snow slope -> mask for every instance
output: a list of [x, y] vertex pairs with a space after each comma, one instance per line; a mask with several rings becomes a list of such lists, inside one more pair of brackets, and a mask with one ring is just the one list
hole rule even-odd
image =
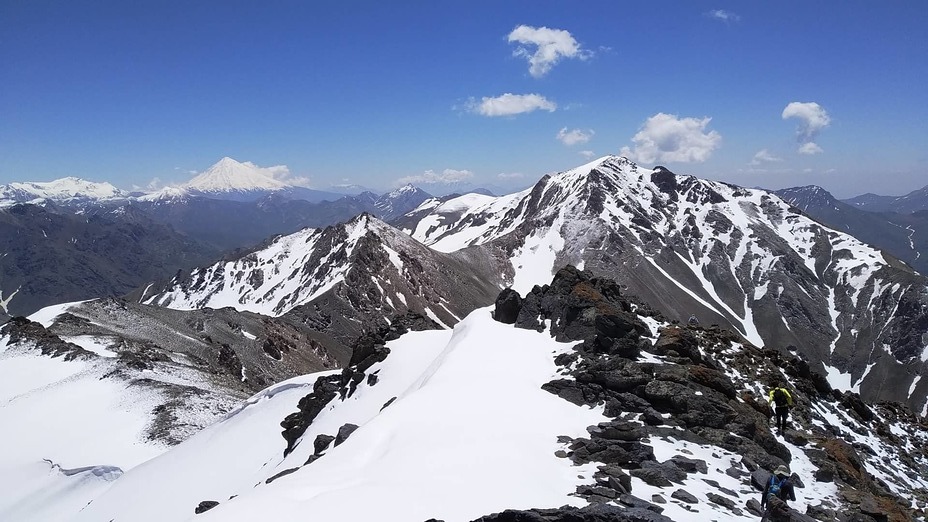
[[[573, 405], [539, 388], [557, 373], [552, 357], [570, 347], [535, 332], [515, 329], [491, 320], [488, 309], [480, 309], [458, 324], [454, 331], [413, 332], [388, 344], [392, 354], [368, 372], [378, 374], [377, 385], [361, 384], [355, 394], [342, 403], [336, 399], [315, 420], [294, 452], [285, 459], [281, 456], [285, 443], [276, 424], [293, 409], [298, 398], [308, 392], [312, 377], [290, 380], [250, 399], [244, 407], [165, 454], [125, 474], [111, 489], [78, 514], [77, 521], [117, 520], [150, 521], [186, 520], [201, 500], [220, 500], [220, 506], [196, 518], [200, 520], [295, 520], [310, 514], [314, 520], [343, 519], [346, 506], [351, 506], [351, 520], [410, 521], [437, 517], [448, 522], [469, 520], [503, 508], [571, 505], [581, 505], [583, 500], [568, 495], [596, 470], [573, 466], [555, 456], [559, 435], [583, 436], [587, 426], [604, 420], [600, 411]], [[319, 433], [335, 434], [345, 422], [361, 426], [348, 440], [315, 462], [265, 485], [264, 480], [283, 470], [302, 465], [313, 452], [312, 442]], [[393, 396], [398, 398], [386, 408], [381, 409]]]
[[265, 190], [277, 190], [289, 188], [289, 184], [274, 178], [273, 173], [280, 167], [262, 168], [250, 162], [240, 162], [228, 157], [223, 158], [182, 186], [191, 191], [208, 193]]
[[[162, 367], [136, 372], [128, 370], [116, 360], [106, 337], [72, 336], [65, 339], [91, 352], [77, 357], [43, 355], [33, 341], [11, 342], [10, 335], [0, 335], [0, 492], [0, 521], [48, 521], [69, 520], [71, 516], [109, 488], [123, 473], [167, 451], [171, 446], [152, 436], [157, 409], [175, 397], [170, 395], [170, 384], [181, 385], [192, 391], [196, 386], [208, 391], [209, 385], [191, 372], [171, 372]], [[196, 391], [189, 399], [189, 408], [173, 410], [172, 414], [187, 432], [193, 432], [213, 422], [221, 410], [232, 403], [231, 398]], [[29, 318], [46, 326], [78, 303], [66, 303], [41, 310]], [[170, 436], [182, 435], [174, 430]]]
[[50, 200], [65, 204], [90, 200], [101, 201], [124, 198], [128, 195], [107, 182], [101, 183], [92, 182], [74, 177], [68, 177], [48, 182], [16, 182], [0, 186], [0, 207], [12, 205], [18, 203], [35, 202], [43, 200]]

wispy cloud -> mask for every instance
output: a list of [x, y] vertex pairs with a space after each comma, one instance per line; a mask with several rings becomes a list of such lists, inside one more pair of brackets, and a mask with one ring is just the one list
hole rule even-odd
[[634, 150], [626, 146], [621, 149], [621, 154], [635, 161], [646, 163], [663, 162], [705, 162], [711, 155], [721, 144], [722, 136], [714, 130], [706, 132], [706, 128], [712, 118], [706, 117], [701, 119], [688, 117], [684, 118], [664, 113], [659, 113], [647, 119], [638, 133], [633, 136]]
[[292, 174], [288, 166], [284, 165], [277, 165], [269, 167], [262, 167], [246, 160], [242, 164], [253, 169], [266, 176], [290, 185], [309, 188], [310, 186], [310, 178], [303, 176], [297, 176]]
[[741, 20], [741, 16], [735, 13], [721, 9], [711, 10], [704, 14], [709, 17], [727, 23], [738, 22]]
[[823, 152], [823, 150], [820, 146], [813, 142], [808, 142], [800, 145], [797, 151], [801, 154], [808, 155], [813, 155], [818, 154]]
[[470, 170], [445, 169], [439, 173], [430, 169], [419, 175], [408, 176], [400, 178], [395, 181], [395, 185], [418, 184], [449, 184], [464, 181], [472, 178], [474, 174]]
[[589, 142], [592, 137], [596, 133], [591, 129], [585, 131], [578, 129], [568, 130], [566, 126], [560, 130], [556, 136], [557, 139], [567, 146]]
[[776, 156], [771, 153], [766, 149], [762, 149], [755, 154], [752, 160], [748, 165], [756, 166], [768, 163], [784, 161], [782, 159]]
[[509, 116], [541, 110], [552, 112], [557, 109], [557, 104], [538, 94], [524, 94], [520, 95], [509, 93], [496, 97], [484, 97], [478, 102], [473, 98], [466, 104], [469, 111], [488, 117]]
[[590, 158], [594, 156], [594, 151], [590, 150], [581, 150], [583, 151], [579, 151], [579, 154], [587, 158]]
[[529, 73], [536, 78], [544, 77], [562, 58], [585, 60], [592, 56], [592, 52], [583, 49], [574, 37], [566, 30], [519, 25], [508, 36], [508, 42], [523, 44], [514, 51], [513, 55], [527, 59], [529, 63]]
[[800, 122], [796, 132], [799, 145], [798, 153], [810, 155], [823, 152], [822, 148], [815, 143], [818, 135], [822, 130], [830, 125], [830, 118], [825, 109], [816, 102], [790, 102], [782, 112], [782, 119], [796, 118]]
[[516, 172], [517, 173], [499, 173], [497, 176], [498, 178], [507, 180], [514, 179], [520, 179], [525, 177], [524, 173], [520, 173]]

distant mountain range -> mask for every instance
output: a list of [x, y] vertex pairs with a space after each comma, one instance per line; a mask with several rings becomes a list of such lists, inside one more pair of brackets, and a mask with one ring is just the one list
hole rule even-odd
[[[798, 491], [791, 520], [909, 520], [923, 518], [928, 492], [925, 417], [928, 413], [928, 280], [899, 259], [811, 216], [811, 210], [832, 206], [843, 219], [854, 215], [813, 186], [779, 195], [683, 175], [610, 156], [543, 178], [524, 192], [498, 197], [476, 194], [427, 199], [414, 188], [399, 190], [384, 205], [372, 194], [354, 196], [351, 204], [398, 216], [389, 223], [363, 212], [334, 225], [298, 229], [162, 278], [155, 275], [124, 296], [50, 306], [0, 326], [0, 424], [13, 426], [0, 450], [0, 518], [14, 520], [254, 520], [359, 516], [364, 519], [490, 521], [756, 520], [764, 514], [756, 498], [777, 466], [789, 466]], [[207, 213], [226, 217], [225, 229], [243, 228], [262, 211], [274, 215], [293, 200], [273, 191], [254, 201], [219, 200], [181, 191], [91, 203], [18, 203], [0, 211], [9, 224], [0, 300], [9, 308], [47, 281], [53, 289], [121, 275], [136, 254], [148, 260], [170, 255], [175, 239], [193, 237], [163, 223], [171, 216], [179, 226], [212, 228]], [[766, 393], [781, 382], [795, 395], [790, 425], [776, 434], [771, 428]], [[18, 269], [25, 275], [15, 292], [6, 277]], [[700, 324], [682, 326], [693, 313]]]
[[[806, 186], [779, 190], [775, 192], [786, 201], [827, 226], [850, 234], [881, 249], [907, 263], [922, 274], [928, 274], [928, 210], [919, 210], [908, 213], [868, 210], [863, 209], [876, 207], [865, 205], [854, 206], [848, 202], [853, 200], [840, 201], [834, 198], [828, 191], [816, 186]], [[895, 208], [913, 208], [914, 197], [910, 197], [901, 205], [895, 205]], [[923, 205], [928, 208], [928, 197]]]
[[864, 210], [875, 212], [891, 212], [903, 214], [907, 214], [915, 212], [928, 210], [928, 186], [926, 186], [903, 196], [881, 196], [870, 193], [844, 200], [844, 202], [857, 208]]
[[[15, 183], [0, 187], [0, 238], [8, 247], [0, 265], [6, 267], [0, 275], [0, 318], [31, 313], [46, 305], [69, 301], [124, 294], [149, 281], [170, 278], [177, 272], [219, 258], [223, 253], [254, 246], [278, 235], [294, 233], [306, 227], [324, 227], [345, 221], [365, 212], [388, 219], [404, 214], [432, 196], [410, 185], [380, 196], [370, 192], [346, 195], [304, 189], [272, 178], [267, 170], [225, 158], [181, 187], [171, 187], [147, 194], [130, 194], [107, 183], [92, 183], [72, 177], [46, 183]], [[68, 238], [57, 237], [67, 229]]]

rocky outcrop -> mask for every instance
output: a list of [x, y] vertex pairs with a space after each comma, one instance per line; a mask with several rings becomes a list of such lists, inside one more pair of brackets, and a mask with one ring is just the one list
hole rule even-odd
[[[835, 482], [845, 502], [834, 512], [848, 520], [888, 519], [909, 521], [916, 513], [902, 502], [891, 485], [882, 482], [866, 470], [883, 466], [882, 459], [864, 459], [861, 449], [840, 439], [841, 430], [814, 413], [822, 408], [839, 410], [859, 423], [855, 426], [894, 445], [888, 418], [901, 415], [911, 427], [920, 424], [902, 405], [884, 405], [879, 413], [855, 394], [834, 392], [804, 359], [789, 350], [760, 350], [739, 335], [716, 327], [664, 325], [652, 344], [650, 331], [633, 311], [639, 307], [613, 284], [568, 266], [556, 274], [550, 286], [536, 287], [522, 301], [515, 327], [538, 329], [549, 323], [551, 335], [563, 341], [580, 341], [574, 352], [557, 356], [564, 377], [545, 384], [542, 388], [578, 405], [602, 406], [610, 421], [588, 428], [589, 437], [564, 438], [565, 448], [557, 454], [578, 464], [601, 463], [594, 484], [578, 487], [576, 494], [595, 504], [619, 502], [633, 493], [629, 475], [666, 491], [671, 498], [688, 504], [700, 500], [678, 486], [691, 476], [707, 475], [707, 463], [681, 455], [658, 461], [650, 444], [656, 437], [719, 447], [741, 456], [741, 462], [724, 472], [760, 492], [769, 478], [768, 470], [791, 463], [793, 456], [783, 440], [804, 453], [818, 468], [813, 477], [792, 477], [798, 487], [811, 480]], [[793, 425], [780, 439], [771, 432], [768, 422], [771, 413], [763, 393], [778, 382], [789, 382], [794, 391]], [[736, 514], [756, 508], [709, 478], [704, 478], [718, 490], [704, 500]], [[926, 470], [928, 455], [923, 447], [901, 451], [896, 458], [910, 464], [910, 470]], [[518, 303], [511, 289], [496, 303]], [[792, 512], [792, 520], [811, 520], [807, 514]], [[536, 514], [520, 514], [526, 520], [547, 520]], [[511, 317], [511, 310], [501, 313], [498, 305], [494, 318]], [[660, 507], [640, 498], [635, 505]], [[928, 500], [928, 490], [915, 493]], [[819, 505], [815, 514], [832, 508]], [[903, 456], [914, 449], [918, 455]]]
[[31, 321], [24, 317], [14, 317], [0, 328], [0, 335], [9, 336], [9, 344], [19, 344], [25, 341], [34, 343], [35, 347], [44, 355], [52, 357], [62, 357], [66, 360], [83, 359], [89, 359], [97, 357], [94, 353], [88, 351], [72, 343], [66, 342], [56, 335], [48, 331], [42, 324]]
[[[435, 322], [428, 318], [413, 312], [409, 312], [394, 317], [386, 324], [375, 331], [364, 333], [355, 341], [348, 367], [344, 368], [340, 374], [319, 377], [314, 384], [313, 392], [303, 397], [297, 405], [298, 411], [290, 414], [280, 424], [283, 429], [282, 435], [287, 443], [284, 452], [284, 457], [291, 453], [302, 436], [319, 413], [334, 399], [345, 400], [353, 395], [360, 384], [366, 380], [371, 387], [377, 383], [376, 372], [368, 374], [368, 370], [375, 364], [384, 361], [391, 351], [385, 346], [386, 342], [396, 339], [408, 331], [419, 331], [440, 328]], [[333, 440], [336, 446], [342, 443], [358, 426], [346, 423], [339, 431], [335, 439], [325, 439], [325, 447]], [[321, 439], [317, 436], [314, 458], [322, 457]]]

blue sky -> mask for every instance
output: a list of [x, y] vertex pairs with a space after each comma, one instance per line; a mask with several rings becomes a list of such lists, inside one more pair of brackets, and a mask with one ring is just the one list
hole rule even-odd
[[50, 180], [71, 175], [124, 187], [183, 182], [226, 155], [262, 166], [286, 165], [292, 178], [308, 178], [315, 188], [353, 182], [383, 191], [406, 179], [440, 192], [430, 181], [455, 180], [495, 187], [527, 186], [546, 173], [567, 169], [603, 155], [625, 153], [645, 165], [663, 164], [677, 172], [769, 189], [817, 183], [842, 198], [864, 193], [903, 194], [928, 184], [928, 3], [923, 1], [631, 2], [605, 1], [570, 2], [410, 1], [399, 2], [79, 1], [7, 0], [0, 2], [0, 183]]

